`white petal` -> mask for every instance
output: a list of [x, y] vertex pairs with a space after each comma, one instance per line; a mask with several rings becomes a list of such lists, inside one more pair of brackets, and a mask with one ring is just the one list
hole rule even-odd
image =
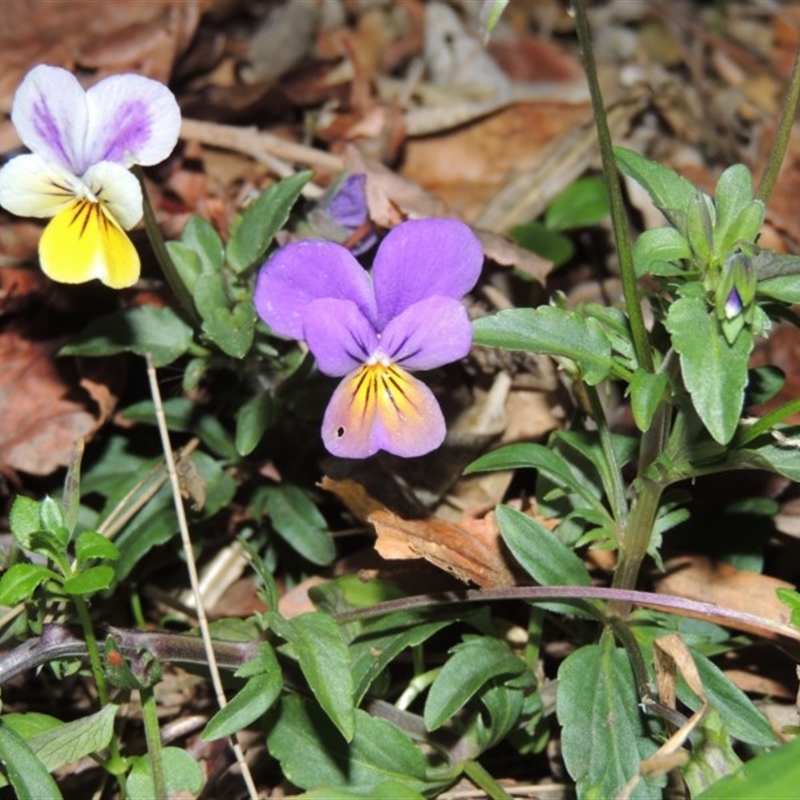
[[15, 215], [45, 218], [53, 217], [83, 193], [83, 186], [79, 180], [69, 173], [47, 162], [37, 154], [26, 154], [11, 159], [0, 171], [0, 204]]
[[109, 77], [89, 89], [86, 96], [89, 111], [85, 155], [87, 165], [107, 160], [128, 167], [134, 164], [151, 165], [164, 160], [172, 151], [177, 143], [181, 122], [180, 110], [172, 92], [161, 83], [138, 75], [127, 74]]
[[130, 172], [119, 164], [108, 162], [101, 162], [91, 167], [82, 177], [91, 195], [107, 209], [123, 229], [129, 230], [139, 222], [143, 214], [143, 200], [141, 187], [137, 178]]
[[74, 174], [80, 175], [88, 166], [83, 157], [88, 118], [85, 92], [75, 77], [65, 69], [41, 65], [29, 71], [15, 93], [12, 110], [12, 121], [23, 143], [33, 152], [60, 165]]

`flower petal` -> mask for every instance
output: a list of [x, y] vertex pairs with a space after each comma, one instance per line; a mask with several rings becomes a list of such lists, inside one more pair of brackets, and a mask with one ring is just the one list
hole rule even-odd
[[403, 457], [420, 456], [437, 448], [444, 439], [446, 431], [445, 421], [437, 401], [428, 387], [395, 365], [387, 366], [376, 364], [363, 366], [345, 378], [336, 389], [327, 408], [322, 425], [322, 435], [325, 446], [332, 454], [347, 458], [365, 458], [381, 450]]
[[293, 339], [304, 339], [304, 317], [309, 304], [318, 299], [328, 298], [352, 301], [369, 321], [373, 322], [376, 316], [375, 301], [369, 276], [347, 249], [335, 243], [311, 240], [303, 240], [279, 249], [260, 270], [256, 284], [254, 301], [258, 314], [275, 332]]
[[68, 207], [55, 216], [46, 227], [40, 240], [39, 253], [42, 270], [54, 281], [72, 284], [83, 283], [96, 277], [111, 288], [123, 288], [131, 285], [138, 280], [140, 269], [138, 253], [125, 233], [100, 205], [85, 199], [75, 201]]
[[317, 361], [320, 371], [330, 376], [343, 376], [366, 362], [378, 346], [378, 339], [373, 327], [353, 302], [348, 300], [325, 298], [310, 303], [305, 313], [303, 329], [303, 337]]
[[12, 121], [23, 143], [33, 152], [47, 160], [55, 162], [76, 175], [82, 174], [86, 167], [83, 154], [83, 149], [87, 127], [88, 113], [84, 90], [73, 74], [63, 68], [40, 65], [29, 71], [15, 93], [11, 115]]
[[134, 164], [153, 165], [168, 157], [177, 143], [181, 122], [180, 110], [172, 92], [161, 83], [139, 75], [126, 74], [112, 76], [97, 83], [86, 92], [88, 115], [84, 156], [86, 167], [102, 161], [110, 161], [128, 167]]
[[462, 302], [453, 298], [436, 296], [424, 299], [407, 308], [388, 323], [380, 338], [381, 350], [394, 362], [409, 370], [428, 370], [464, 358], [469, 352], [472, 341], [472, 329], [467, 312]]
[[52, 217], [72, 203], [83, 192], [82, 182], [62, 168], [46, 162], [39, 155], [27, 154], [12, 158], [0, 171], [0, 204], [15, 215], [45, 218]]
[[390, 231], [379, 247], [373, 266], [373, 279], [378, 310], [378, 329], [383, 329], [391, 319], [421, 299], [438, 295], [460, 299], [474, 286], [480, 275], [483, 259], [480, 242], [467, 225], [455, 219], [427, 219], [403, 222]]
[[135, 226], [143, 217], [143, 199], [141, 186], [138, 179], [127, 169], [115, 163], [105, 161], [96, 164], [89, 168], [83, 177], [84, 184], [93, 197], [89, 199], [96, 199], [108, 210], [113, 218], [123, 229], [128, 230]]

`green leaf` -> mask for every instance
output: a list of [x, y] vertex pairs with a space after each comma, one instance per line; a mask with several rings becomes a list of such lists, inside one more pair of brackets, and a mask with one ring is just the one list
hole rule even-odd
[[203, 319], [203, 331], [225, 354], [233, 358], [240, 359], [244, 357], [251, 348], [254, 338], [256, 317], [252, 302], [239, 302], [230, 310], [225, 307], [217, 308]]
[[228, 262], [237, 272], [241, 272], [254, 264], [264, 256], [275, 235], [287, 221], [290, 212], [305, 185], [314, 174], [310, 171], [300, 172], [273, 185], [245, 210], [228, 243], [226, 253]]
[[252, 675], [239, 692], [220, 710], [210, 719], [202, 733], [202, 740], [210, 741], [231, 735], [247, 727], [264, 715], [279, 697], [283, 684], [282, 673], [274, 652], [267, 643], [261, 646], [259, 658], [253, 660], [258, 672]]
[[585, 177], [577, 180], [556, 195], [545, 213], [544, 223], [551, 230], [560, 231], [592, 226], [607, 216], [609, 212], [608, 197], [604, 180], [598, 177]]
[[777, 588], [776, 594], [780, 602], [789, 608], [791, 613], [790, 622], [795, 627], [800, 628], [800, 594], [796, 591], [784, 588]]
[[770, 752], [758, 756], [745, 764], [738, 772], [715, 783], [708, 789], [697, 797], [697, 800], [773, 800], [777, 798], [791, 798], [797, 796], [797, 788], [800, 783], [800, 737]]
[[76, 541], [76, 555], [80, 564], [83, 564], [92, 559], [117, 560], [120, 556], [118, 548], [109, 540], [97, 532], [92, 531], [88, 531], [79, 535]]
[[754, 200], [744, 208], [733, 221], [729, 229], [723, 233], [715, 233], [715, 248], [720, 257], [724, 258], [733, 252], [739, 242], [754, 242], [758, 236], [764, 221], [765, 209], [763, 202], [759, 200]]
[[30, 598], [37, 587], [45, 581], [52, 579], [58, 581], [60, 580], [59, 576], [51, 570], [41, 565], [21, 563], [9, 567], [0, 578], [0, 606], [13, 606]]
[[101, 565], [82, 570], [79, 574], [65, 580], [63, 585], [64, 591], [71, 595], [87, 595], [107, 589], [113, 583], [115, 576], [115, 572], [114, 568], [106, 565]]
[[46, 768], [32, 750], [29, 744], [0, 719], [0, 762], [18, 800], [61, 800], [62, 796], [58, 787]]
[[559, 266], [570, 260], [574, 254], [574, 246], [569, 238], [558, 232], [550, 229], [538, 221], [533, 221], [513, 227], [510, 232], [510, 236], [522, 247], [535, 253], [552, 262], [554, 266]]
[[753, 469], [769, 471], [784, 476], [795, 482], [800, 482], [800, 459], [798, 459], [798, 447], [800, 447], [800, 427], [778, 429], [775, 433], [781, 436], [780, 440], [767, 436], [757, 439], [758, 445], [730, 452], [724, 465], [724, 469]]
[[354, 734], [354, 696], [349, 652], [340, 628], [331, 616], [318, 612], [310, 612], [287, 621], [272, 612], [268, 616], [269, 623], [276, 633], [290, 643], [309, 686], [320, 705], [346, 741], [350, 742]]
[[508, 349], [547, 354], [568, 358], [576, 363], [587, 383], [594, 385], [613, 373], [615, 366], [611, 356], [611, 343], [595, 319], [586, 320], [577, 313], [550, 306], [542, 306], [535, 309], [511, 309], [473, 321], [474, 343]]
[[9, 515], [9, 522], [11, 533], [23, 549], [30, 549], [30, 534], [42, 530], [41, 515], [41, 502], [18, 494], [13, 503]]
[[690, 259], [692, 254], [689, 244], [679, 231], [672, 227], [660, 227], [644, 231], [637, 239], [633, 247], [633, 259], [637, 277], [652, 273], [653, 263], [666, 262], [674, 262]]
[[[601, 644], [582, 647], [567, 657], [558, 670], [557, 715], [562, 728], [561, 743], [563, 758], [570, 774], [576, 782], [578, 797], [620, 798], [628, 781], [639, 773], [639, 761], [654, 755], [657, 745], [644, 735], [634, 675], [625, 650], [614, 646], [610, 636], [604, 636]], [[665, 778], [640, 781], [628, 798], [661, 800], [659, 786], [665, 785]]]
[[424, 722], [429, 731], [436, 730], [452, 717], [493, 677], [518, 675], [527, 669], [526, 663], [512, 653], [506, 643], [498, 639], [478, 636], [452, 648], [451, 655], [439, 672], [429, 690], [424, 707]]
[[698, 190], [687, 207], [685, 217], [685, 235], [693, 252], [704, 261], [708, 261], [714, 249], [714, 240], [713, 236], [715, 217], [715, 209], [712, 200], [705, 194]]
[[569, 490], [578, 495], [589, 505], [599, 512], [605, 512], [605, 507], [586, 485], [581, 476], [574, 473], [569, 463], [561, 454], [546, 446], [535, 444], [514, 444], [503, 446], [478, 458], [465, 468], [464, 474], [472, 474], [476, 472], [531, 468], [536, 469], [558, 486]]
[[[709, 703], [717, 712], [724, 723], [728, 733], [733, 737], [745, 743], [765, 747], [776, 745], [778, 738], [767, 720], [744, 693], [709, 659], [697, 651], [693, 651], [692, 655]], [[701, 702], [680, 678], [677, 689], [679, 699], [694, 711], [700, 707]]]
[[277, 408], [276, 403], [272, 395], [267, 393], [261, 393], [251, 398], [241, 406], [237, 414], [236, 421], [235, 443], [238, 453], [243, 456], [249, 455], [259, 444], [265, 431], [277, 420]]
[[165, 245], [180, 280], [190, 295], [193, 293], [196, 282], [202, 272], [202, 263], [198, 254], [190, 247], [180, 241], [168, 241]]
[[283, 697], [278, 718], [267, 736], [268, 751], [280, 762], [283, 774], [295, 786], [312, 789], [323, 786], [367, 793], [372, 797], [372, 793], [387, 782], [396, 782], [415, 791], [429, 793], [430, 785], [426, 780], [426, 763], [421, 751], [408, 737], [389, 722], [356, 709], [354, 736], [349, 744], [341, 738], [329, 720], [312, 701], [294, 695]]
[[197, 279], [193, 289], [194, 302], [201, 317], [204, 321], [210, 318], [219, 309], [229, 310], [231, 304], [222, 274], [218, 271], [206, 270]]
[[649, 429], [654, 414], [669, 385], [668, 375], [664, 373], [652, 373], [642, 369], [637, 369], [634, 373], [629, 389], [631, 400], [631, 408], [636, 426], [643, 432]]
[[766, 297], [789, 304], [796, 304], [800, 303], [800, 275], [783, 275], [760, 281], [757, 285], [756, 291], [758, 296]]
[[370, 625], [365, 625], [350, 647], [355, 703], [359, 704], [374, 681], [382, 675], [389, 663], [405, 650], [419, 645], [443, 628], [453, 623], [456, 619], [441, 619], [429, 622], [423, 620], [419, 614], [402, 612], [386, 616]]
[[[171, 431], [188, 432], [196, 434], [206, 446], [221, 457], [236, 460], [238, 456], [231, 436], [215, 415], [206, 410], [203, 406], [184, 397], [173, 397], [164, 401], [163, 408], [168, 427]], [[156, 425], [156, 419], [154, 406], [151, 400], [143, 400], [125, 408], [122, 412], [124, 419]]]
[[743, 164], [734, 164], [723, 171], [718, 180], [715, 189], [714, 198], [717, 214], [717, 232], [724, 234], [738, 215], [753, 199], [752, 176], [750, 170]]
[[779, 368], [771, 364], [750, 369], [748, 378], [746, 406], [766, 403], [774, 398], [786, 383], [786, 374]]
[[498, 506], [496, 512], [497, 520], [503, 540], [522, 567], [540, 584], [546, 586], [562, 585], [573, 586], [588, 586], [591, 582], [588, 572], [581, 559], [549, 530], [536, 520], [508, 506]]
[[[66, 528], [64, 520], [63, 512], [60, 505], [52, 498], [48, 496], [41, 502], [41, 520], [42, 526], [46, 532], [60, 536], [63, 536], [63, 529]], [[68, 540], [69, 532], [67, 532], [67, 542]]]
[[508, 4], [510, 0], [490, 0], [488, 7], [485, 5], [482, 11], [481, 18], [485, 29], [484, 42], [494, 29], [498, 22], [505, 8]]
[[331, 563], [335, 557], [335, 546], [328, 530], [327, 522], [307, 494], [299, 487], [289, 484], [264, 487], [267, 500], [267, 509], [271, 523], [276, 532], [297, 552], [312, 563], [323, 566]]
[[193, 250], [199, 256], [203, 271], [220, 272], [224, 266], [224, 245], [213, 225], [206, 220], [198, 216], [191, 216], [185, 225], [181, 235], [182, 242]]
[[750, 332], [744, 329], [731, 346], [718, 330], [715, 319], [709, 313], [705, 302], [701, 298], [685, 297], [674, 302], [669, 309], [666, 326], [671, 335], [673, 344], [679, 354], [683, 379], [698, 415], [714, 439], [721, 444], [727, 444], [734, 435], [742, 410], [747, 377], [748, 361], [753, 342]]
[[188, 350], [192, 342], [192, 329], [169, 307], [158, 308], [149, 304], [115, 312], [90, 323], [70, 344], [61, 349], [60, 355], [105, 356], [125, 352], [132, 352], [142, 356], [148, 352], [152, 353], [154, 365], [160, 367], [170, 364]]
[[[521, 678], [514, 678], [502, 684], [496, 678], [483, 687], [477, 697], [485, 709], [485, 713], [477, 714], [474, 719], [474, 727], [467, 734], [473, 733], [481, 752], [500, 743], [516, 725], [524, 708], [526, 696], [533, 688], [535, 680], [532, 673], [521, 673]], [[488, 714], [488, 720], [484, 719]]]
[[800, 256], [788, 254], [780, 254], [767, 250], [758, 250], [751, 258], [751, 262], [756, 270], [759, 281], [785, 275], [800, 275]]
[[[175, 747], [163, 747], [161, 753], [163, 769], [167, 792], [170, 797], [185, 792], [195, 795], [199, 794], [203, 787], [203, 770], [191, 755], [183, 749]], [[151, 761], [148, 756], [139, 756], [131, 759], [133, 765], [126, 779], [126, 784], [129, 800], [152, 800], [155, 796], [155, 786], [152, 775]]]
[[[120, 559], [116, 566], [117, 579], [123, 580], [140, 560], [155, 546], [165, 543], [177, 533], [177, 523], [170, 486], [165, 485], [157, 492], [115, 538], [115, 543], [120, 551]], [[236, 484], [232, 477], [224, 471], [220, 462], [201, 452], [194, 452], [190, 459], [200, 479], [205, 485], [205, 503], [202, 509], [192, 513], [205, 520], [230, 503], [236, 491]], [[117, 491], [109, 498], [108, 507], [114, 507], [115, 500], [122, 497], [144, 477], [151, 473], [154, 462], [145, 462], [140, 469], [128, 476], [120, 478]]]
[[63, 724], [58, 727], [36, 735], [28, 740], [28, 744], [47, 770], [52, 771], [65, 765], [79, 760], [93, 753], [99, 753], [108, 747], [114, 733], [114, 721], [118, 706], [113, 704], [109, 704], [97, 712]]
[[615, 146], [614, 153], [618, 164], [623, 173], [635, 180], [647, 191], [656, 207], [664, 213], [673, 226], [684, 232], [685, 214], [697, 192], [696, 188], [687, 180], [672, 170], [656, 162], [651, 161], [632, 150]]

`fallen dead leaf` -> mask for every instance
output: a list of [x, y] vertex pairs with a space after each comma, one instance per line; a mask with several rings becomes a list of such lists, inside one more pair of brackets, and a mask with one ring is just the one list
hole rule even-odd
[[443, 200], [466, 221], [474, 221], [487, 204], [512, 176], [531, 169], [537, 164], [544, 149], [563, 134], [585, 123], [587, 115], [587, 106], [581, 103], [521, 102], [505, 108], [485, 118], [441, 135], [408, 140], [401, 174]]
[[23, 0], [6, 0], [0, 4], [0, 110], [9, 111], [14, 91], [25, 73], [38, 63], [62, 66], [71, 70], [94, 70], [93, 82], [119, 71], [134, 71], [165, 82], [169, 79], [175, 62], [191, 41], [203, 12], [210, 6], [209, 0], [138, 0], [122, 3], [99, 3], [94, 0], [38, 0], [34, 3]]
[[376, 550], [384, 559], [423, 559], [465, 582], [473, 583], [482, 588], [500, 588], [514, 585], [516, 580], [503, 553], [498, 527], [493, 513], [479, 519], [464, 517], [456, 523], [432, 517], [421, 519], [403, 519], [369, 496], [362, 486], [351, 480], [337, 481], [324, 476], [320, 486], [333, 493], [357, 516], [371, 524], [375, 529], [377, 537]]
[[739, 570], [728, 564], [714, 561], [706, 556], [688, 555], [667, 561], [665, 577], [656, 580], [656, 588], [658, 592], [714, 604], [730, 609], [765, 618], [780, 624], [788, 625], [790, 618], [790, 610], [776, 598], [777, 588], [795, 588], [792, 584], [766, 575]]
[[[64, 342], [60, 340], [31, 341], [12, 329], [0, 333], [0, 363], [4, 364], [0, 382], [0, 471], [7, 473], [21, 471], [36, 475], [46, 475], [68, 464], [75, 444], [79, 439], [89, 438], [112, 413], [116, 400], [110, 388], [88, 377], [81, 382], [86, 392], [79, 390], [78, 379], [68, 378], [70, 362], [56, 362], [55, 355]], [[99, 412], [92, 410], [90, 397], [98, 402]]]

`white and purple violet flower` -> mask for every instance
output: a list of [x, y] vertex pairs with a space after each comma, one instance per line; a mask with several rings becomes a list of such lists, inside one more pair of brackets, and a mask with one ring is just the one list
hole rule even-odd
[[40, 65], [29, 71], [15, 93], [11, 117], [21, 140], [32, 152], [12, 158], [0, 171], [0, 205], [17, 215], [52, 219], [45, 229], [39, 243], [40, 266], [51, 279], [65, 283], [82, 283], [96, 278], [114, 289], [135, 284], [140, 272], [139, 255], [125, 232], [138, 223], [143, 214], [143, 198], [138, 179], [128, 171], [132, 165], [153, 165], [167, 158], [177, 143], [181, 121], [180, 110], [170, 89], [153, 80], [134, 74], [116, 75], [100, 81], [86, 92], [72, 74], [63, 68]]
[[278, 334], [306, 342], [323, 374], [344, 378], [334, 392], [323, 419], [322, 436], [326, 448], [336, 456], [363, 459], [381, 450], [403, 457], [420, 456], [437, 448], [444, 440], [446, 429], [443, 414], [430, 388], [408, 373], [438, 367], [465, 357], [471, 348], [472, 329], [462, 298], [477, 282], [483, 262], [482, 246], [467, 225], [454, 219], [429, 219], [404, 222], [388, 233], [377, 250], [370, 276], [347, 249], [333, 242], [306, 240], [288, 245], [275, 252], [259, 272], [254, 299], [259, 316]]

